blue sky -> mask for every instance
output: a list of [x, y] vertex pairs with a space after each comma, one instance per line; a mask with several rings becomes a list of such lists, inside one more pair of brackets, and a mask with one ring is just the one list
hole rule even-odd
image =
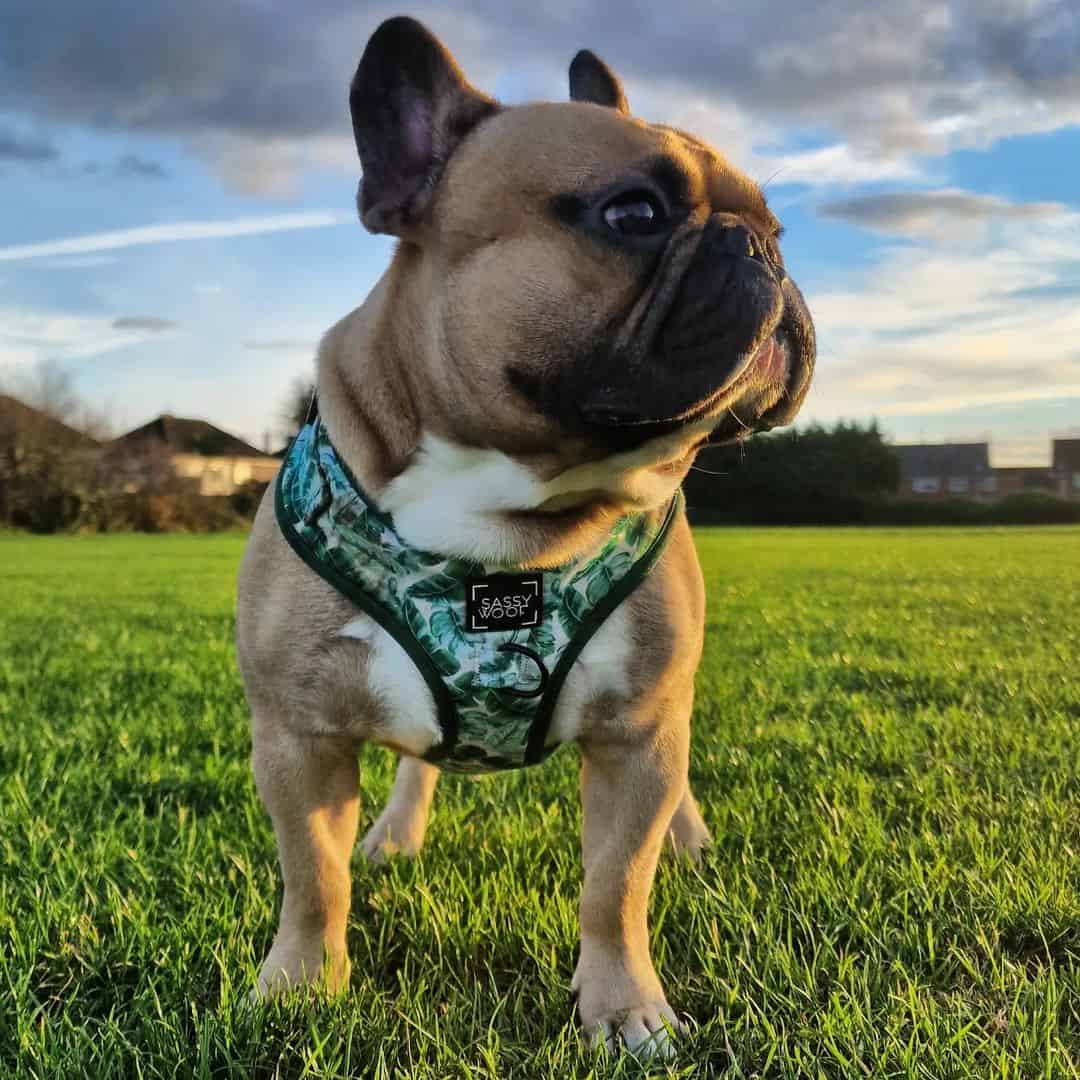
[[[697, 131], [763, 183], [786, 228], [785, 255], [817, 318], [820, 366], [802, 419], [876, 418], [896, 440], [991, 438], [999, 465], [1043, 461], [1052, 436], [1080, 432], [1080, 11], [1072, 0], [898, 0], [886, 8], [847, 0], [818, 5], [782, 0], [663, 7], [584, 0], [544, 6], [480, 0], [463, 6], [413, 8], [454, 50], [473, 82], [507, 102], [567, 96], [566, 67], [578, 47], [593, 47], [621, 74], [635, 113]], [[282, 401], [294, 376], [308, 372], [319, 334], [362, 300], [388, 263], [390, 242], [364, 233], [353, 209], [358, 172], [346, 104], [348, 80], [370, 31], [395, 8], [335, 1], [149, 5], [113, 0], [75, 7], [52, 0], [14, 0], [0, 16], [0, 383], [43, 358], [72, 371], [80, 391], [126, 429], [164, 411], [204, 417], [257, 443], [280, 436]]]

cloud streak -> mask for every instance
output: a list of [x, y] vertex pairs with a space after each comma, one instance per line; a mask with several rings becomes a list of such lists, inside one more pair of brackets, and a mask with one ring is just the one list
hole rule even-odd
[[178, 325], [175, 321], [166, 318], [155, 316], [122, 316], [113, 319], [111, 325], [113, 329], [124, 330], [145, 331], [151, 333], [161, 333], [176, 329]]
[[264, 352], [303, 353], [314, 353], [318, 342], [295, 339], [272, 339], [263, 341], [245, 341], [242, 347], [248, 351]]
[[115, 175], [123, 177], [136, 177], [154, 180], [166, 178], [168, 174], [164, 167], [159, 163], [132, 153], [128, 153], [119, 158], [114, 167]]
[[38, 164], [57, 161], [60, 152], [51, 140], [35, 136], [25, 136], [9, 130], [0, 129], [0, 161], [16, 162], [26, 164]]
[[40, 243], [0, 247], [0, 263], [49, 257], [91, 254], [145, 245], [201, 240], [229, 238], [304, 229], [322, 228], [354, 223], [356, 215], [337, 211], [315, 211], [218, 221], [198, 221], [151, 225], [57, 239]]
[[824, 203], [819, 208], [819, 213], [826, 218], [842, 221], [885, 233], [906, 235], [930, 233], [942, 224], [955, 223], [960, 224], [1043, 220], [1067, 215], [1069, 211], [1063, 204], [1052, 202], [1016, 203], [996, 196], [955, 189], [928, 190], [868, 194]]

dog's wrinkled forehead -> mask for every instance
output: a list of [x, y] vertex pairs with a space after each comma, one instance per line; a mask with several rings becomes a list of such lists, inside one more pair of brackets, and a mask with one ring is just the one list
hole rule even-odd
[[453, 228], [454, 219], [484, 217], [488, 231], [500, 231], [522, 215], [535, 226], [537, 212], [546, 211], [552, 199], [562, 196], [587, 198], [598, 192], [623, 186], [630, 189], [637, 182], [663, 196], [671, 206], [683, 206], [700, 217], [720, 211], [744, 216], [762, 235], [773, 235], [780, 227], [757, 184], [730, 163], [716, 149], [691, 134], [669, 126], [647, 123], [606, 108], [572, 102], [527, 104], [502, 111], [485, 120], [462, 145], [448, 169], [441, 208], [445, 222]]

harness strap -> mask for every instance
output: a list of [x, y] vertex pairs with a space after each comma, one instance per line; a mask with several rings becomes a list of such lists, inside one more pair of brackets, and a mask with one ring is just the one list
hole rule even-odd
[[[393, 530], [392, 519], [369, 501], [345, 464], [336, 454], [318, 417], [314, 397], [309, 412], [310, 420], [290, 446], [275, 483], [275, 510], [279, 528], [292, 549], [309, 568], [373, 619], [405, 650], [432, 692], [442, 738], [423, 758], [442, 767], [475, 771], [479, 765], [474, 699], [462, 698], [470, 726], [457, 755], [462, 719], [455, 694], [471, 694], [468, 672], [448, 668], [446, 656], [434, 656], [411, 624], [418, 614], [391, 594], [400, 611], [370, 591], [370, 584], [349, 575], [350, 563], [331, 556], [331, 550], [348, 551], [334, 527], [335, 499], [358, 500], [384, 531], [384, 541], [372, 540], [376, 547], [354, 549], [357, 568], [382, 566], [388, 534], [397, 545], [405, 543]], [[537, 667], [540, 683], [527, 691], [504, 685], [496, 694], [494, 712], [488, 712], [495, 727], [514, 714], [522, 719], [520, 749], [510, 757], [503, 755], [497, 767], [538, 764], [556, 748], [546, 745], [559, 694], [576, 659], [609, 615], [634, 591], [654, 568], [670, 539], [671, 529], [685, 502], [680, 488], [671, 499], [662, 522], [643, 551], [623, 573], [611, 580], [609, 590], [583, 605], [572, 632], [564, 633], [555, 665], [550, 673], [540, 652], [514, 640], [491, 646], [497, 651], [526, 657]], [[300, 468], [305, 459], [310, 479], [302, 503], [286, 493], [286, 477]], [[580, 575], [572, 563], [560, 572]], [[301, 441], [310, 457], [304, 459], [296, 444]], [[441, 557], [417, 552], [422, 557], [438, 562]], [[453, 588], [453, 576], [439, 589]]]

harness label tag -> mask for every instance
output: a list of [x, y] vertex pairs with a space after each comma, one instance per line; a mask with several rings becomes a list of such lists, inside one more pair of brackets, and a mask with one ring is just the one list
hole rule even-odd
[[539, 625], [543, 617], [543, 574], [538, 572], [525, 574], [505, 574], [466, 579], [466, 628], [468, 632], [490, 632], [530, 628]]

